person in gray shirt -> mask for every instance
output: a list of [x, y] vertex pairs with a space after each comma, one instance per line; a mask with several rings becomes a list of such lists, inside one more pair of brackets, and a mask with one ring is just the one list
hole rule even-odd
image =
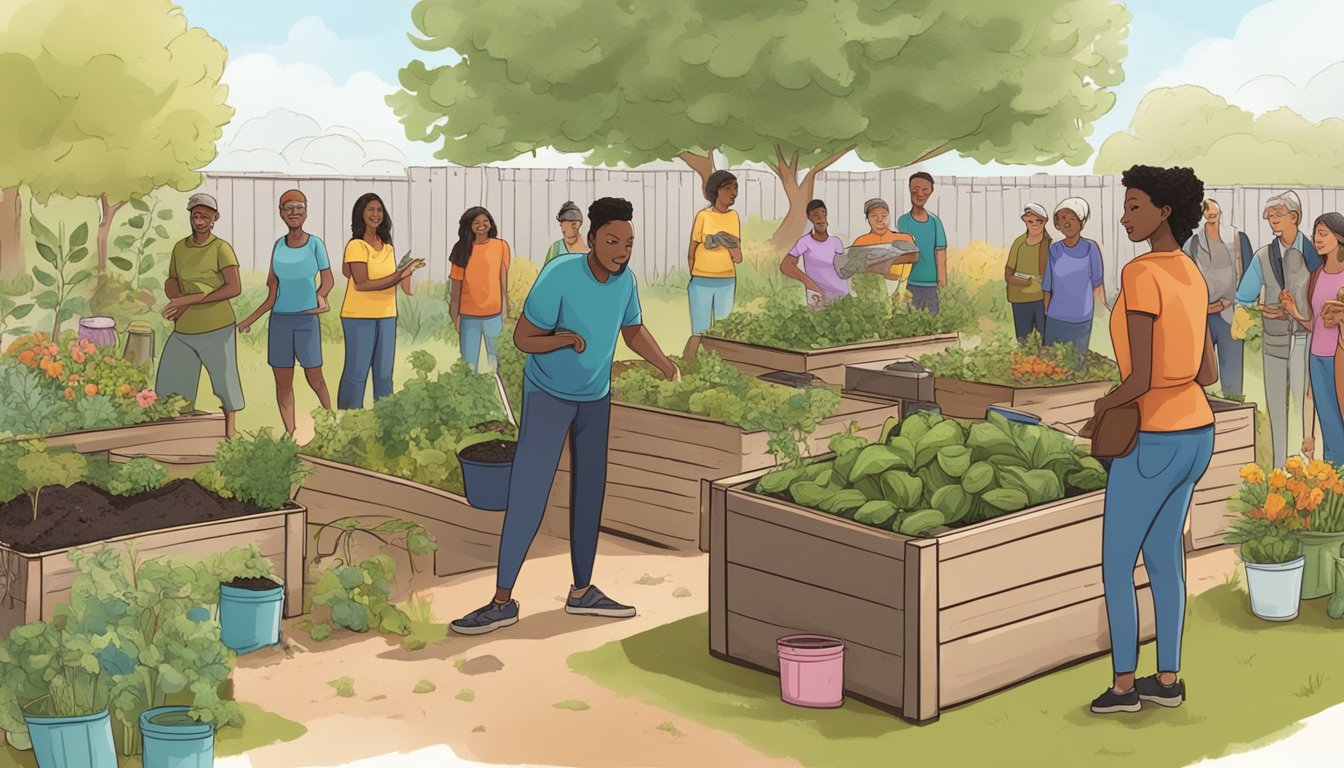
[[1209, 288], [1208, 325], [1217, 354], [1222, 393], [1230, 395], [1243, 395], [1243, 340], [1233, 338], [1231, 332], [1237, 289], [1254, 253], [1246, 234], [1223, 222], [1221, 206], [1211, 198], [1203, 202], [1203, 223], [1185, 243], [1183, 249], [1198, 265]]

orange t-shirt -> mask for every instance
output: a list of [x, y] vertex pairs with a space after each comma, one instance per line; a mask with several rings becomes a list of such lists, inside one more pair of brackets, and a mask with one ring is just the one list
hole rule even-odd
[[459, 310], [462, 315], [473, 317], [490, 317], [502, 313], [503, 303], [501, 287], [503, 274], [510, 264], [510, 250], [506, 241], [498, 238], [491, 238], [484, 243], [474, 244], [471, 255], [465, 268], [453, 264], [450, 271], [450, 280], [461, 281]]
[[1195, 382], [1202, 360], [1207, 330], [1207, 285], [1195, 262], [1180, 251], [1170, 252], [1150, 252], [1131, 261], [1122, 270], [1120, 292], [1111, 316], [1110, 329], [1115, 354], [1122, 378], [1128, 377], [1133, 369], [1126, 317], [1130, 311], [1154, 316], [1151, 389], [1138, 399], [1141, 430], [1160, 432], [1178, 431], [1208, 426], [1215, 420], [1204, 390]]
[[[908, 234], [889, 230], [885, 235], [880, 236], [870, 232], [856, 238], [852, 245], [856, 247], [883, 244], [900, 241], [909, 242], [914, 242], [914, 237]], [[914, 264], [893, 264], [888, 272], [888, 276], [893, 279], [906, 280]]]

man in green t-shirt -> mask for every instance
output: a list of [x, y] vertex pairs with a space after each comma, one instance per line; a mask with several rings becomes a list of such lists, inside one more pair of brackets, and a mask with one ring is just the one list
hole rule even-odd
[[187, 201], [193, 234], [174, 245], [164, 289], [169, 301], [162, 314], [167, 319], [174, 321], [175, 326], [162, 351], [155, 389], [159, 395], [179, 394], [191, 401], [196, 401], [201, 367], [206, 368], [214, 392], [221, 402], [227, 438], [235, 433], [235, 414], [245, 406], [237, 361], [235, 324], [236, 319], [229, 301], [241, 293], [241, 279], [236, 255], [228, 243], [212, 234], [213, 227], [219, 218], [217, 201], [210, 195], [198, 192]]

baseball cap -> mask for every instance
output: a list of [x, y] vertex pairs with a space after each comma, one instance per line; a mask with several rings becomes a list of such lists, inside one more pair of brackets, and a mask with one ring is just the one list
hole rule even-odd
[[195, 193], [188, 199], [187, 209], [190, 210], [198, 206], [205, 206], [218, 213], [219, 210], [217, 201], [212, 195], [205, 193]]
[[874, 208], [882, 208], [888, 210], [890, 210], [886, 202], [879, 198], [873, 198], [865, 202], [863, 210], [866, 217]]

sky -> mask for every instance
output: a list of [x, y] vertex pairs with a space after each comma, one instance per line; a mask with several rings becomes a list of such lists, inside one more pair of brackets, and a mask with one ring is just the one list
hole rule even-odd
[[[412, 0], [367, 2], [304, 0], [179, 0], [193, 26], [201, 26], [228, 48], [229, 60], [224, 77], [236, 115], [224, 132], [220, 155], [210, 169], [327, 174], [397, 174], [408, 164], [436, 164], [432, 145], [408, 140], [382, 96], [397, 89], [399, 69], [416, 57], [433, 66], [457, 62], [453, 52], [425, 53], [410, 43]], [[1337, 0], [1133, 0], [1125, 4], [1132, 14], [1124, 83], [1115, 89], [1117, 105], [1097, 123], [1090, 140], [1095, 150], [1108, 135], [1124, 130], [1141, 98], [1153, 87], [1188, 83], [1201, 85], [1234, 103], [1258, 113], [1287, 105], [1314, 120], [1344, 115], [1344, 4]], [[1091, 165], [1043, 167], [986, 165], [948, 154], [922, 166], [937, 175], [1024, 175], [1036, 172], [1088, 173]], [[541, 167], [581, 166], [581, 157], [545, 151], [499, 165]], [[872, 170], [876, 168], [851, 156], [834, 165], [835, 170]]]

